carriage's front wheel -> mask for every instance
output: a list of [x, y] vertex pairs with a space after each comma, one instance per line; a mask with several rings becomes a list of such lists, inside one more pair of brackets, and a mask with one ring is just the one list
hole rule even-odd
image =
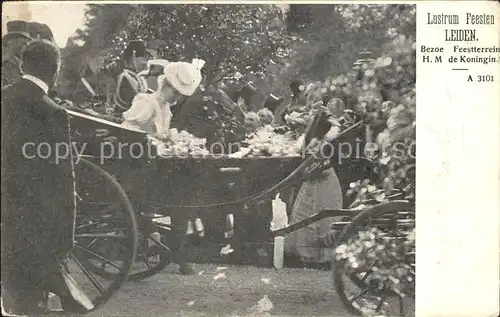
[[[67, 264], [67, 268], [71, 275], [80, 285], [86, 294], [91, 300], [96, 308], [103, 304], [111, 298], [128, 278], [136, 257], [138, 232], [135, 214], [131, 204], [126, 194], [117, 181], [101, 167], [82, 158], [81, 158], [75, 166], [77, 201], [77, 212], [75, 236], [75, 246]], [[114, 279], [109, 280], [104, 279], [91, 268], [104, 267], [113, 272]]]
[[373, 206], [359, 213], [343, 230], [339, 236], [333, 266], [333, 276], [336, 292], [350, 312], [357, 315], [385, 313], [391, 315], [409, 316], [414, 315], [415, 259], [415, 241], [411, 236], [415, 227], [415, 218], [414, 205], [404, 201], [394, 201]]

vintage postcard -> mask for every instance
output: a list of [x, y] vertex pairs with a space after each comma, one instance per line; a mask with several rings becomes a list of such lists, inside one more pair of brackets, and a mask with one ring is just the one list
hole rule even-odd
[[2, 117], [1, 302], [3, 315], [174, 316], [355, 316], [498, 317], [500, 295], [499, 240], [500, 6], [499, 1], [16, 1], [2, 2]]

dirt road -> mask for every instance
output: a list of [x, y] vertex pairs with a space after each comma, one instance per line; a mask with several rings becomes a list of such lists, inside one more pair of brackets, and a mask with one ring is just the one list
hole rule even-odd
[[319, 316], [342, 317], [351, 316], [345, 309], [334, 291], [331, 272], [306, 269], [284, 269], [280, 270], [240, 266], [194, 265], [199, 275], [185, 276], [177, 274], [175, 265], [171, 265], [162, 273], [140, 282], [128, 282], [113, 299], [91, 314], [92, 317], [117, 316], [219, 316]]

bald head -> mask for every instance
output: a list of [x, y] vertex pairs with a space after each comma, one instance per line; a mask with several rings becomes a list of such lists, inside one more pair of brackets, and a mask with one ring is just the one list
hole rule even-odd
[[59, 72], [60, 62], [60, 53], [58, 48], [51, 42], [47, 40], [34, 40], [25, 47], [22, 57], [22, 65], [23, 73], [34, 76], [42, 80], [50, 87], [52, 87], [56, 80]]

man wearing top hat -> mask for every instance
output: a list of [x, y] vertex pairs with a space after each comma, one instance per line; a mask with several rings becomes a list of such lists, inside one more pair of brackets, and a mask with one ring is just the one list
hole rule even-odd
[[45, 24], [40, 23], [36, 22], [30, 22], [28, 25], [28, 31], [32, 39], [43, 39], [51, 42], [55, 44], [55, 40], [52, 32], [50, 28]]
[[45, 24], [34, 22], [28, 22], [20, 20], [7, 22], [7, 29], [8, 33], [2, 38], [2, 87], [16, 82], [21, 79], [22, 74], [21, 69], [21, 63], [20, 59], [22, 51], [27, 44], [34, 39], [43, 39], [55, 43], [53, 34], [50, 28]]
[[28, 24], [26, 21], [17, 20], [7, 22], [7, 34], [2, 39], [2, 74], [1, 85], [2, 87], [17, 82], [22, 77], [21, 66], [21, 54], [23, 49], [32, 39], [30, 36], [28, 29]]
[[147, 52], [145, 42], [141, 40], [135, 40], [130, 42], [123, 52], [122, 55], [122, 60], [124, 65], [124, 69], [118, 76], [116, 80], [116, 88], [114, 93], [113, 100], [119, 112], [123, 112], [129, 109], [135, 96], [139, 93], [143, 93], [148, 91], [147, 83], [142, 76], [138, 76], [138, 72], [145, 69], [147, 64]]

